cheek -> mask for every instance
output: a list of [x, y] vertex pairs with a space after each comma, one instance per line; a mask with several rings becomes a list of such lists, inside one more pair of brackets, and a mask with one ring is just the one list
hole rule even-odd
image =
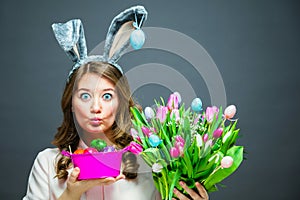
[[106, 106], [102, 107], [105, 108], [105, 115], [108, 117], [115, 118], [118, 107], [118, 102], [115, 101], [108, 103], [107, 102]]
[[83, 103], [77, 100], [74, 100], [72, 103], [72, 112], [74, 112], [76, 116], [84, 115], [88, 112], [90, 107], [89, 106], [87, 103]]

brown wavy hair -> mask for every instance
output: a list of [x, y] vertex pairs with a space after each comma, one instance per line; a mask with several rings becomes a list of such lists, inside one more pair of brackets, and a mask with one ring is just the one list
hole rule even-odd
[[[61, 106], [63, 113], [63, 121], [56, 134], [52, 143], [59, 148], [60, 151], [64, 150], [68, 152], [70, 147], [73, 153], [78, 147], [80, 139], [74, 120], [72, 110], [72, 98], [73, 92], [76, 88], [79, 80], [87, 73], [93, 73], [108, 79], [115, 85], [117, 94], [119, 99], [119, 106], [117, 110], [115, 121], [112, 126], [112, 134], [109, 138], [111, 142], [115, 144], [119, 148], [123, 148], [129, 144], [133, 140], [132, 136], [128, 134], [131, 127], [131, 118], [130, 107], [135, 106], [140, 107], [139, 105], [135, 104], [132, 98], [128, 82], [126, 78], [116, 67], [104, 62], [89, 62], [76, 70], [69, 79], [70, 80], [66, 83], [61, 102]], [[122, 158], [123, 166], [122, 173], [129, 179], [133, 179], [137, 177], [137, 172], [138, 166], [136, 156], [130, 153], [125, 153]], [[67, 169], [72, 165], [70, 158], [63, 156], [58, 158], [56, 165], [56, 174], [59, 179], [67, 179], [68, 175]]]

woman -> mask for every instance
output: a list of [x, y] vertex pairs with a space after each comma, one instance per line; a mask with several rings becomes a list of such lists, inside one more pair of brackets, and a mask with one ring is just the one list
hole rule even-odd
[[[108, 48], [108, 60], [105, 56], [96, 58], [83, 56], [87, 50], [82, 49], [85, 43], [85, 39], [79, 37], [76, 42], [81, 41], [81, 44], [75, 46], [82, 48], [75, 50], [73, 48], [68, 50], [69, 55], [73, 56], [74, 66], [70, 73], [62, 98], [61, 104], [64, 115], [64, 119], [55, 136], [53, 143], [57, 148], [50, 148], [40, 152], [36, 158], [29, 177], [27, 193], [23, 200], [36, 199], [58, 199], [62, 200], [73, 199], [106, 199], [110, 200], [121, 199], [131, 199], [133, 198], [147, 200], [160, 199], [160, 196], [154, 186], [150, 171], [147, 173], [138, 173], [139, 165], [145, 165], [130, 153], [126, 153], [123, 157], [123, 174], [115, 178], [111, 177], [102, 179], [86, 180], [76, 180], [81, 170], [77, 168], [72, 169], [72, 164], [70, 158], [61, 155], [61, 151], [71, 149], [72, 152], [79, 148], [86, 148], [90, 141], [97, 138], [100, 138], [106, 141], [108, 145], [113, 145], [120, 149], [125, 147], [132, 141], [132, 137], [127, 133], [131, 126], [131, 119], [129, 109], [134, 103], [130, 95], [130, 91], [128, 83], [120, 68], [112, 58], [117, 59], [116, 54], [122, 55], [119, 50], [123, 46], [115, 48], [113, 44]], [[186, 187], [185, 183], [181, 182], [182, 186], [193, 199], [208, 199], [206, 191], [199, 183], [196, 184], [199, 194]], [[174, 193], [180, 199], [188, 199], [175, 188]], [[83, 29], [80, 29], [73, 20], [72, 25], [76, 24], [74, 30], [76, 30], [82, 35]], [[138, 8], [134, 7], [133, 10], [137, 20], [142, 18], [137, 13]], [[122, 13], [122, 18], [125, 14], [131, 13], [127, 10]], [[119, 33], [114, 32], [114, 36]], [[124, 22], [128, 24], [126, 20]]]

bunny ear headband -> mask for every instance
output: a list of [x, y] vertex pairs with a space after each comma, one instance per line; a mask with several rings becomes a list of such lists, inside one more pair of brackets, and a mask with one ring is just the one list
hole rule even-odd
[[103, 55], [87, 55], [87, 49], [83, 26], [80, 19], [74, 19], [69, 21], [65, 23], [56, 23], [52, 25], [52, 29], [59, 44], [62, 48], [67, 54], [73, 62], [74, 64], [68, 76], [68, 80], [76, 69], [85, 64], [91, 61], [100, 61], [107, 62], [112, 65], [116, 67], [121, 73], [123, 73], [122, 69], [117, 63], [118, 60], [125, 52], [130, 43], [134, 49], [140, 49], [144, 43], [145, 39], [145, 36], [143, 32], [140, 28], [147, 17], [147, 12], [143, 6], [135, 6], [130, 8], [129, 8], [122, 12], [113, 19], [110, 26], [106, 37], [104, 51]]

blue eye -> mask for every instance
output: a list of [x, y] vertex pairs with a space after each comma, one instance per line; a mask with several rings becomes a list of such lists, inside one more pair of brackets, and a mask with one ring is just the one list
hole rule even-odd
[[90, 99], [90, 95], [88, 93], [84, 93], [80, 95], [80, 98], [83, 100], [89, 100]]
[[107, 101], [110, 100], [111, 100], [112, 96], [111, 94], [107, 93], [103, 95], [103, 99]]

